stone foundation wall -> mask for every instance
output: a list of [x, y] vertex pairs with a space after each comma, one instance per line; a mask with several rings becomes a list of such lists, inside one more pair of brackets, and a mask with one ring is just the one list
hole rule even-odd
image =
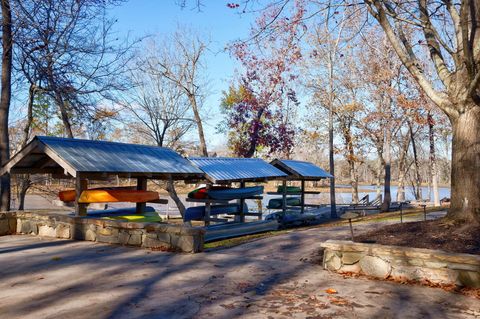
[[189, 252], [199, 252], [203, 250], [204, 238], [204, 230], [180, 225], [173, 225], [157, 223], [144, 223], [126, 222], [69, 216], [47, 212], [9, 212], [0, 214], [0, 235], [15, 234], [31, 234], [40, 236], [70, 239], [94, 241], [105, 243], [125, 245], [156, 249]]
[[17, 233], [16, 232], [17, 222], [17, 220], [14, 214], [8, 213], [0, 213], [0, 236], [8, 235]]
[[448, 253], [443, 251], [395, 246], [389, 246], [374, 244], [355, 243], [350, 241], [343, 241], [329, 240], [321, 244], [324, 249], [323, 264], [325, 269], [341, 273], [357, 273], [384, 279], [391, 278], [397, 280], [429, 281], [433, 283], [446, 284], [455, 284], [461, 286], [480, 288], [480, 255]]

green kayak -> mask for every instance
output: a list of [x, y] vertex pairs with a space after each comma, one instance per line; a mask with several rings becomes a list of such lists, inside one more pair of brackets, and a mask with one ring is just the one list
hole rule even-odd
[[[274, 199], [270, 199], [268, 204], [267, 207], [269, 209], [277, 209], [282, 208], [282, 198], [272, 198]], [[301, 201], [300, 197], [288, 197], [286, 201], [287, 206], [301, 206]]]
[[[301, 188], [296, 186], [287, 186], [286, 189], [286, 193], [299, 193], [301, 192]], [[277, 187], [277, 192], [279, 193], [283, 193], [284, 189], [284, 188], [282, 185]]]

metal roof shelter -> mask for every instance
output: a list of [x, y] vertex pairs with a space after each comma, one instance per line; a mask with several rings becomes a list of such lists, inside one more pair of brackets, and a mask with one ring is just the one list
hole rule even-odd
[[14, 156], [2, 169], [0, 173], [66, 173], [75, 178], [79, 173], [91, 176], [121, 175], [123, 177], [146, 177], [154, 179], [162, 179], [170, 176], [174, 179], [197, 178], [203, 178], [203, 172], [194, 166], [187, 160], [171, 149], [151, 146], [102, 141], [96, 141], [67, 138], [36, 136], [31, 142]]
[[332, 178], [333, 176], [325, 171], [321, 168], [317, 166], [310, 162], [294, 160], [274, 159], [270, 164], [281, 170], [289, 175], [290, 179], [303, 180], [317, 180], [327, 178]]
[[[319, 167], [310, 162], [294, 160], [276, 159], [269, 163], [284, 172], [288, 175], [287, 180], [297, 180], [301, 181], [301, 191], [299, 195], [301, 196], [301, 212], [303, 215], [306, 204], [305, 203], [305, 194], [316, 194], [319, 192], [311, 192], [305, 191], [305, 181], [316, 181], [327, 178], [333, 178], [333, 176], [325, 171]], [[286, 209], [286, 199], [287, 195], [286, 190], [286, 181], [283, 182], [284, 191], [282, 195], [282, 209], [285, 213]]]
[[[96, 141], [67, 138], [36, 136], [33, 140], [8, 161], [0, 170], [0, 176], [6, 173], [17, 174], [53, 173], [55, 177], [76, 177], [77, 200], [80, 193], [88, 187], [88, 179], [102, 179], [112, 175], [131, 178], [137, 178], [137, 190], [146, 190], [147, 179], [168, 179], [187, 180], [204, 179], [204, 173], [172, 149], [151, 146], [101, 141]], [[76, 211], [78, 215], [86, 214], [86, 205], [80, 204], [76, 200]], [[136, 211], [141, 211], [145, 204], [139, 203]]]
[[254, 158], [232, 158], [214, 157], [210, 158], [194, 157], [189, 159], [192, 163], [204, 172], [206, 177], [210, 182], [215, 183], [244, 182], [257, 182], [275, 179], [282, 179], [287, 176], [285, 173], [269, 164], [262, 159]]

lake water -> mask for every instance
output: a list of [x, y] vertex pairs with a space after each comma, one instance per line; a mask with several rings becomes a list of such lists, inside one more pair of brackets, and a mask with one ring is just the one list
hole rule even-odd
[[[359, 192], [359, 199], [368, 194], [370, 195], [370, 200], [373, 200], [376, 196], [376, 185], [368, 185], [366, 186], [359, 186], [359, 189], [363, 190], [367, 189], [372, 191], [364, 192]], [[411, 186], [405, 186], [405, 200], [415, 200], [414, 191]], [[450, 187], [439, 187], [439, 199], [446, 197], [450, 198]], [[352, 198], [351, 193], [339, 193], [341, 199], [343, 203], [348, 203], [352, 202]], [[422, 193], [422, 197], [425, 199], [429, 198], [430, 196], [428, 187], [423, 186], [425, 187], [421, 187]], [[391, 186], [391, 192], [392, 200], [396, 201], [397, 194], [398, 188], [397, 186]], [[337, 187], [350, 187], [350, 185], [337, 185]], [[382, 187], [382, 196], [383, 194], [383, 185]], [[432, 195], [432, 201], [433, 199], [433, 193]]]

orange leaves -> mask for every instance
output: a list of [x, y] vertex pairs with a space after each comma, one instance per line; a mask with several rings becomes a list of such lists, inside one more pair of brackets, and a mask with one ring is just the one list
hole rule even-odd
[[329, 288], [325, 290], [326, 293], [331, 294], [337, 294], [337, 290], [336, 290], [333, 288]]
[[343, 306], [350, 305], [350, 303], [347, 299], [340, 297], [338, 297], [328, 296], [329, 301], [333, 304]]

